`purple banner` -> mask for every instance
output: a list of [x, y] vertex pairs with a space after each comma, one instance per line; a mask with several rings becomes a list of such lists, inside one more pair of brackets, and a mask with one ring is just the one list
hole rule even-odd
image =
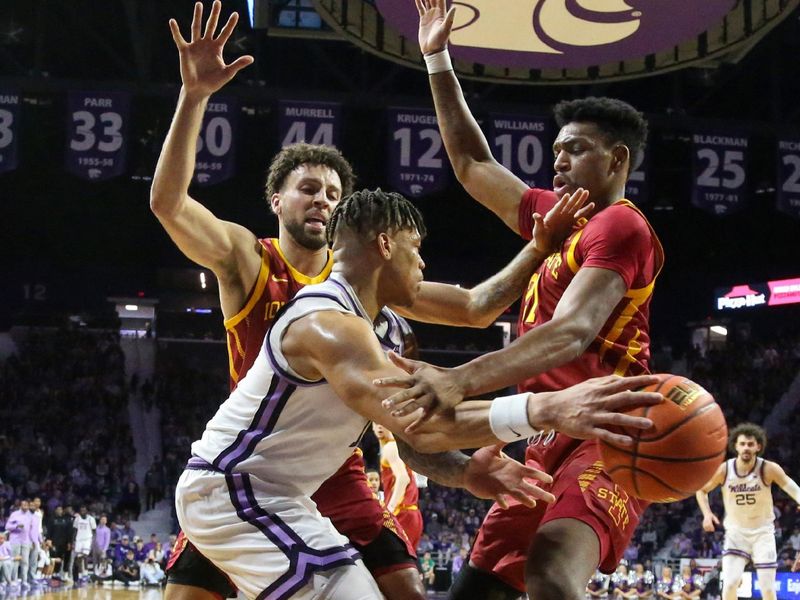
[[693, 179], [692, 202], [696, 207], [717, 215], [729, 214], [744, 208], [746, 200], [746, 170], [748, 139], [744, 135], [711, 133], [695, 133], [693, 137]]
[[280, 101], [279, 106], [279, 136], [281, 140], [281, 147], [300, 142], [338, 147], [341, 115], [341, 105], [337, 103]]
[[0, 91], [0, 173], [10, 171], [16, 168], [18, 164], [18, 150], [19, 112], [20, 97], [18, 93], [5, 90]]
[[634, 157], [635, 168], [630, 174], [625, 188], [626, 198], [638, 206], [647, 204], [648, 200], [649, 157], [646, 147], [638, 158], [638, 163]]
[[552, 185], [552, 153], [551, 149], [552, 137], [548, 118], [502, 114], [492, 114], [489, 118], [489, 139], [495, 158], [504, 166], [520, 178], [530, 187], [551, 189]]
[[393, 188], [412, 197], [420, 197], [443, 189], [447, 183], [448, 163], [434, 110], [407, 108], [388, 108], [387, 112], [388, 122], [388, 179]]
[[777, 202], [777, 209], [795, 218], [800, 218], [800, 139], [784, 139], [778, 141], [778, 153]]
[[[736, 4], [736, 0], [634, 0], [515, 0], [511, 3], [494, 0], [459, 0], [450, 41], [450, 51], [455, 58], [491, 65], [527, 68], [577, 68], [636, 58], [668, 49], [688, 40], [722, 22], [723, 18]], [[409, 40], [417, 40], [418, 14], [409, 3], [396, 0], [376, 0], [376, 5], [389, 26]]]
[[201, 130], [197, 140], [196, 153], [196, 163], [193, 181], [202, 186], [214, 185], [232, 177], [235, 171], [235, 142], [237, 138], [239, 111], [239, 104], [237, 99], [230, 97], [215, 97], [209, 101], [204, 114]]
[[125, 171], [127, 156], [127, 132], [130, 104], [130, 94], [123, 92], [91, 92], [76, 91], [68, 93], [68, 106], [67, 123], [68, 137], [66, 155], [66, 170], [79, 177], [93, 181], [106, 180], [120, 175]]

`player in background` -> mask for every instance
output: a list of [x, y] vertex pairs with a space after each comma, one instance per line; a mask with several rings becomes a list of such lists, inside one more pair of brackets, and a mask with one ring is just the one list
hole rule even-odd
[[[445, 0], [416, 0], [420, 21], [419, 42], [427, 63], [439, 127], [455, 174], [470, 195], [499, 216], [513, 231], [527, 239], [531, 213], [546, 211], [559, 196], [584, 187], [596, 206], [594, 212], [536, 271], [523, 298], [517, 339], [505, 348], [485, 355], [453, 369], [440, 369], [418, 362], [395, 359], [411, 375], [382, 383], [408, 387], [387, 399], [386, 408], [405, 414], [421, 404], [446, 409], [469, 397], [513, 384], [532, 392], [558, 390], [600, 374], [632, 375], [649, 372], [649, 307], [657, 275], [664, 264], [660, 241], [642, 213], [625, 198], [625, 184], [646, 139], [647, 124], [642, 114], [624, 102], [604, 97], [562, 102], [553, 109], [560, 129], [553, 145], [554, 171], [553, 190], [532, 189], [493, 158], [488, 142], [471, 113], [449, 61], [446, 48], [455, 12], [446, 8]], [[493, 505], [482, 524], [468, 564], [449, 593], [453, 600], [518, 598], [523, 591], [536, 600], [576, 600], [584, 598], [586, 583], [599, 565], [604, 572], [613, 572], [631, 538], [646, 503], [629, 496], [605, 474], [595, 442], [543, 435], [533, 439], [525, 455], [529, 463], [553, 475], [556, 483], [548, 487], [558, 498], [553, 505], [540, 504], [534, 509], [511, 502], [509, 507]], [[405, 454], [400, 454], [414, 470], [418, 465]]]
[[[221, 6], [217, 1], [202, 32], [202, 4], [195, 4], [190, 41], [184, 40], [174, 19], [169, 23], [180, 57], [182, 86], [175, 114], [158, 162], [151, 192], [151, 208], [181, 251], [193, 261], [211, 270], [219, 280], [220, 300], [228, 338], [231, 386], [235, 387], [256, 359], [266, 331], [279, 308], [305, 285], [325, 280], [333, 264], [323, 236], [332, 207], [353, 188], [352, 168], [337, 151], [319, 146], [300, 145], [283, 150], [273, 161], [267, 181], [266, 198], [279, 223], [278, 239], [259, 239], [243, 226], [219, 219], [187, 193], [195, 165], [195, 144], [208, 98], [254, 60], [246, 55], [226, 65], [221, 53], [238, 20], [235, 12], [216, 34]], [[356, 451], [335, 476], [318, 490], [314, 498], [321, 511], [360, 549], [385, 595], [391, 599], [411, 600], [425, 595], [416, 572], [416, 557], [393, 516], [386, 513], [366, 485], [361, 456]], [[426, 283], [420, 297], [420, 309], [461, 324], [487, 325], [518, 297], [535, 265], [546, 255], [531, 243], [508, 268], [472, 291]], [[226, 576], [207, 561], [181, 535], [171, 556], [166, 594], [168, 600], [200, 600], [237, 595]], [[498, 451], [481, 451], [468, 460], [444, 455], [429, 459], [429, 468], [437, 468], [435, 479], [447, 485], [465, 486], [474, 493], [486, 493], [487, 487], [478, 488], [479, 474], [505, 464]], [[566, 202], [560, 222], [567, 233], [584, 198], [577, 194], [578, 204]], [[497, 479], [491, 497], [505, 491]]]
[[381, 482], [380, 473], [373, 469], [366, 469], [366, 476], [369, 487], [373, 493], [378, 498], [383, 502], [384, 500], [383, 496], [383, 492], [381, 489]]
[[725, 515], [724, 523], [725, 535], [722, 564], [723, 600], [735, 600], [745, 567], [750, 561], [756, 570], [762, 596], [766, 600], [776, 600], [775, 579], [777, 560], [771, 485], [778, 485], [795, 503], [800, 503], [800, 488], [794, 480], [788, 476], [780, 465], [761, 457], [767, 445], [767, 437], [763, 427], [750, 423], [744, 423], [735, 427], [729, 434], [729, 448], [736, 456], [721, 464], [710, 481], [696, 493], [696, 498], [703, 515], [703, 530], [711, 532], [721, 523], [710, 507], [708, 494], [717, 487], [721, 485]]
[[77, 562], [78, 566], [77, 577], [76, 582], [88, 577], [88, 569], [87, 560], [91, 552], [96, 526], [96, 522], [93, 516], [88, 514], [86, 505], [82, 505], [79, 510], [79, 514], [74, 517], [73, 524], [74, 535], [73, 540], [73, 550], [70, 557], [69, 567], [67, 573], [71, 579], [73, 572], [74, 563]]
[[423, 518], [419, 508], [419, 493], [412, 470], [402, 461], [399, 455], [398, 447], [393, 434], [388, 429], [377, 423], [373, 423], [373, 431], [380, 444], [380, 473], [384, 496], [384, 502], [388, 510], [397, 517], [414, 548], [418, 546], [423, 530]]

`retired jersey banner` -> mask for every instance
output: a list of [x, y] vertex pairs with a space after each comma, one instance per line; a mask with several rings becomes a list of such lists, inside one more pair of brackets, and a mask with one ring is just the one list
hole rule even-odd
[[300, 142], [338, 147], [340, 142], [339, 135], [341, 116], [341, 105], [337, 103], [280, 101], [279, 106], [279, 137], [281, 141], [281, 147]]
[[729, 214], [744, 208], [746, 201], [746, 169], [748, 142], [747, 137], [735, 134], [695, 133], [693, 137], [693, 180], [692, 203], [697, 207], [717, 215]]
[[388, 122], [388, 155], [387, 165], [389, 182], [394, 189], [412, 197], [420, 197], [446, 188], [448, 177], [448, 163], [435, 112], [427, 109], [405, 108], [389, 108], [387, 112]]
[[530, 187], [551, 189], [552, 185], [552, 167], [551, 134], [548, 118], [517, 115], [492, 114], [489, 118], [489, 139], [495, 159], [516, 175]]
[[0, 90], [0, 173], [10, 171], [16, 168], [18, 164], [18, 158], [19, 112], [20, 96], [17, 92], [13, 92], [6, 90]]
[[800, 218], [800, 138], [791, 140], [787, 139], [779, 140], [778, 149], [777, 204], [778, 210], [796, 218]]
[[204, 114], [203, 121], [196, 145], [196, 164], [194, 174], [194, 181], [201, 186], [217, 184], [232, 177], [235, 171], [235, 152], [239, 115], [239, 103], [237, 99], [230, 97], [218, 97], [214, 96], [208, 103]]
[[129, 119], [130, 94], [123, 92], [96, 92], [72, 91], [68, 95], [66, 167], [67, 171], [79, 177], [93, 181], [106, 180], [120, 175], [125, 171], [127, 156], [127, 131]]
[[633, 170], [630, 174], [625, 189], [625, 197], [639, 207], [648, 203], [649, 156], [648, 149], [644, 148], [636, 163], [636, 158], [632, 157], [635, 166]]

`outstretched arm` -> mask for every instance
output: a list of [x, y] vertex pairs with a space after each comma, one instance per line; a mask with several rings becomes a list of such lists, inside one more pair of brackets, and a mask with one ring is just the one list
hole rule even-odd
[[[430, 75], [430, 82], [439, 126], [447, 153], [457, 178], [471, 196], [495, 213], [514, 231], [519, 233], [518, 214], [521, 199], [528, 186], [494, 159], [486, 139], [479, 126], [469, 109], [458, 81], [453, 70]], [[446, 50], [453, 22], [455, 7], [446, 10], [446, 0], [415, 0], [420, 17], [419, 42], [422, 54], [429, 55]]]
[[411, 482], [406, 466], [400, 457], [398, 450], [398, 446], [393, 439], [382, 446], [381, 453], [381, 457], [387, 461], [391, 469], [395, 479], [391, 497], [386, 502], [386, 506], [390, 512], [395, 513], [396, 508], [401, 505], [408, 486]]
[[396, 307], [397, 312], [409, 318], [419, 321], [457, 326], [488, 327], [514, 302], [521, 296], [534, 272], [549, 255], [554, 252], [573, 230], [576, 222], [595, 208], [593, 203], [585, 204], [588, 198], [588, 191], [579, 188], [573, 195], [565, 194], [544, 217], [534, 213], [534, 227], [532, 239], [506, 267], [482, 283], [470, 289], [440, 283], [424, 282], [414, 304], [410, 307]]
[[217, 0], [213, 4], [204, 32], [201, 33], [202, 15], [202, 3], [195, 3], [190, 42], [184, 39], [175, 20], [170, 20], [169, 24], [174, 41], [179, 51], [182, 86], [175, 114], [160, 155], [151, 187], [150, 204], [152, 210], [175, 243], [186, 256], [195, 262], [210, 269], [221, 279], [238, 275], [243, 270], [255, 280], [260, 262], [255, 236], [246, 228], [217, 218], [206, 208], [189, 196], [188, 189], [195, 166], [196, 141], [201, 128], [203, 116], [209, 97], [232, 79], [237, 72], [253, 62], [252, 56], [243, 56], [228, 65], [223, 60], [223, 47], [233, 31], [238, 19], [237, 13], [233, 13], [215, 38], [222, 3]]
[[708, 483], [696, 492], [696, 499], [703, 516], [702, 528], [708, 532], [713, 532], [716, 526], [720, 525], [719, 519], [714, 514], [711, 509], [708, 497], [708, 494], [724, 482], [726, 471], [726, 464], [724, 461], [717, 469]]

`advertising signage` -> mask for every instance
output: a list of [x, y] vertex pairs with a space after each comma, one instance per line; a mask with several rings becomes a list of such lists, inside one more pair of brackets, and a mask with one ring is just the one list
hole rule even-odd
[[764, 283], [741, 284], [725, 288], [717, 288], [715, 295], [715, 305], [717, 310], [735, 310], [763, 306], [775, 306], [800, 303], [800, 277], [789, 279], [769, 281]]

